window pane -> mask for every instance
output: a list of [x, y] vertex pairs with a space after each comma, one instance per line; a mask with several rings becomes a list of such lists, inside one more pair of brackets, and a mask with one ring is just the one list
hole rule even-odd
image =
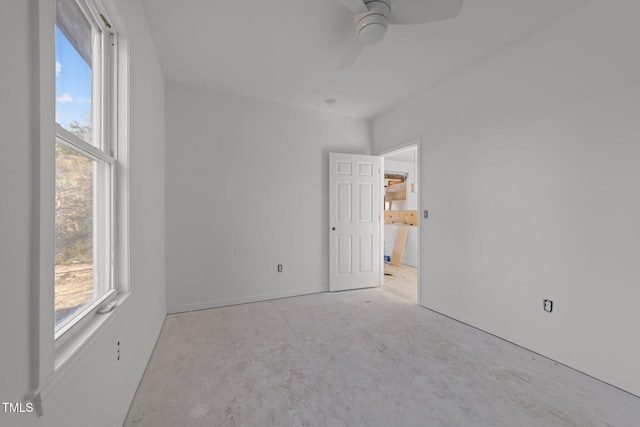
[[55, 302], [56, 326], [65, 319], [93, 299], [94, 279], [93, 257], [94, 249], [94, 222], [93, 161], [60, 144], [56, 144], [56, 254], [55, 281]]
[[93, 72], [93, 33], [92, 26], [74, 0], [57, 0], [55, 41], [56, 61], [56, 121], [63, 127], [89, 143], [93, 141], [93, 86], [94, 77]]
[[110, 165], [95, 161], [61, 144], [56, 144], [56, 164], [55, 223], [56, 227], [55, 304], [55, 321], [56, 329], [93, 301], [106, 293], [110, 287], [110, 237], [108, 215], [110, 211], [109, 203], [110, 185]]

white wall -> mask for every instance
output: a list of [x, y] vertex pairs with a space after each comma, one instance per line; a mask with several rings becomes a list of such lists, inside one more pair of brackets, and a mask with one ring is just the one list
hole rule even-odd
[[[25, 426], [113, 426], [122, 424], [131, 400], [157, 338], [165, 313], [164, 273], [160, 267], [164, 261], [164, 81], [139, 1], [120, 1], [122, 15], [132, 33], [131, 69], [132, 73], [132, 155], [134, 165], [132, 171], [132, 296], [120, 314], [80, 359], [69, 374], [62, 378], [43, 401], [44, 416], [38, 419], [35, 414], [9, 415], [0, 410], [0, 425]], [[33, 86], [30, 78], [32, 50], [30, 44], [33, 25], [30, 19], [32, 2], [21, 0], [2, 1], [0, 51], [11, 66], [1, 67], [2, 100], [0, 104], [0, 115], [2, 122], [2, 154], [0, 158], [0, 262], [2, 297], [0, 301], [1, 322], [0, 335], [0, 401], [22, 402], [29, 389], [30, 283], [30, 228], [33, 211], [32, 196], [34, 136], [31, 131], [31, 119], [35, 106], [30, 98]], [[117, 340], [121, 340], [121, 361], [116, 361], [115, 350]]]
[[[30, 380], [29, 341], [29, 309], [31, 214], [32, 210], [31, 195], [32, 178], [31, 171], [32, 140], [35, 136], [31, 130], [31, 83], [29, 77], [31, 62], [29, 46], [31, 42], [29, 4], [22, 0], [3, 1], [0, 17], [0, 51], [4, 61], [12, 66], [0, 66], [0, 83], [2, 90], [0, 101], [1, 154], [0, 159], [0, 286], [2, 293], [0, 300], [0, 358], [0, 401], [21, 402], [29, 389]], [[18, 423], [21, 419], [11, 420], [0, 410], [0, 424]]]
[[[640, 396], [640, 342], [638, 338], [640, 283], [640, 69], [640, 8], [636, 1], [589, 2], [547, 27], [409, 101], [374, 121], [374, 153], [420, 136], [422, 140], [421, 200], [431, 215], [422, 228], [422, 304], [541, 353]], [[556, 308], [552, 314], [543, 313], [543, 298], [553, 299]]]
[[[370, 122], [351, 119], [167, 82], [167, 262], [167, 300], [169, 313], [328, 290], [328, 153], [332, 151], [365, 154], [370, 152]], [[277, 273], [277, 264], [285, 265], [282, 273]]]

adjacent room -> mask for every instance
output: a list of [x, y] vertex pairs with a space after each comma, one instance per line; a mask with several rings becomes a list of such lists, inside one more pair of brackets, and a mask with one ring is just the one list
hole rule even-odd
[[384, 276], [382, 286], [412, 301], [417, 301], [418, 257], [418, 180], [417, 176], [418, 164], [418, 149], [416, 145], [384, 155], [384, 228], [383, 232], [384, 240]]
[[0, 426], [417, 426], [637, 426], [640, 419], [640, 309], [640, 78], [640, 3], [636, 0], [359, 0], [210, 2], [201, 0], [4, 0], [0, 8], [3, 95], [0, 99], [3, 139], [0, 160], [0, 279], [2, 284], [0, 346]]

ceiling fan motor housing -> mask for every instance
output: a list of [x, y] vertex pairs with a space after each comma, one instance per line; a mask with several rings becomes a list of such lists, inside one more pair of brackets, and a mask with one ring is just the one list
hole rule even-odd
[[388, 24], [388, 20], [390, 9], [390, 0], [365, 0], [368, 11], [356, 15], [355, 20], [358, 37], [363, 45], [372, 45], [381, 41], [385, 36]]

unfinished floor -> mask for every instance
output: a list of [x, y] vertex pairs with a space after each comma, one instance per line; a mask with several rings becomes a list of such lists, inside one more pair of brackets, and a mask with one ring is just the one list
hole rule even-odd
[[384, 280], [383, 287], [408, 299], [415, 304], [417, 303], [417, 274], [418, 268], [402, 264], [395, 266], [385, 262], [384, 267]]
[[500, 339], [410, 303], [406, 299], [380, 288], [366, 290], [319, 294], [167, 316], [158, 342], [126, 419], [125, 426], [508, 426], [639, 426], [640, 398], [634, 396]]

